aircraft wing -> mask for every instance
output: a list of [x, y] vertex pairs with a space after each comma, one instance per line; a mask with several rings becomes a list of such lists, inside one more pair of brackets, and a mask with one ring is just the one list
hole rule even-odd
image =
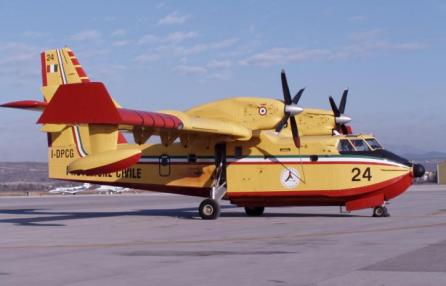
[[[179, 136], [190, 134], [211, 135], [211, 136], [220, 135], [229, 137], [236, 140], [249, 140], [253, 134], [251, 130], [237, 123], [207, 118], [190, 116], [185, 113], [177, 111], [151, 112], [121, 108], [117, 108], [105, 87], [101, 82], [89, 82], [64, 85], [59, 87], [51, 101], [47, 104], [38, 122], [42, 124], [64, 124], [75, 125], [80, 124], [117, 125], [118, 129], [133, 132], [136, 138], [144, 139], [148, 135], [164, 135], [169, 134]], [[15, 107], [16, 103], [9, 103], [2, 106], [5, 107]], [[145, 142], [136, 142], [141, 144]]]

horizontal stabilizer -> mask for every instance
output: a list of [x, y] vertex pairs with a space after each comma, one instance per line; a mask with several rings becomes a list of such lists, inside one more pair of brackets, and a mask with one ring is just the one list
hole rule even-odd
[[79, 83], [63, 85], [59, 86], [54, 96], [42, 115], [39, 119], [37, 123], [48, 124], [67, 124], [71, 125], [84, 124], [128, 125], [135, 126], [141, 126], [151, 128], [181, 129], [182, 123], [178, 118], [172, 115], [154, 112], [149, 112], [133, 110], [129, 109], [117, 108], [102, 82], [86, 82], [84, 83]]
[[68, 172], [75, 174], [94, 175], [109, 173], [114, 172], [125, 169], [130, 167], [138, 162], [141, 156], [141, 149], [125, 149], [123, 150], [112, 150], [104, 152], [88, 155], [71, 163], [68, 167]]
[[39, 101], [31, 100], [24, 100], [22, 101], [18, 101], [1, 104], [0, 107], [13, 108], [31, 110], [37, 111], [41, 111], [45, 109], [47, 107], [48, 103]]

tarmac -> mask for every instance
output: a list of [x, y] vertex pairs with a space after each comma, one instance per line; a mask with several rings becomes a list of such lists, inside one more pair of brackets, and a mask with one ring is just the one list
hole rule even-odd
[[224, 203], [221, 217], [214, 221], [205, 221], [198, 218], [197, 207], [201, 199], [152, 193], [128, 195], [77, 195], [30, 197], [0, 197], [0, 285], [240, 285], [446, 285], [446, 186], [414, 186], [388, 206], [391, 218], [371, 218], [371, 210], [340, 214], [338, 207], [311, 207], [267, 208], [263, 217], [247, 217], [242, 209]]

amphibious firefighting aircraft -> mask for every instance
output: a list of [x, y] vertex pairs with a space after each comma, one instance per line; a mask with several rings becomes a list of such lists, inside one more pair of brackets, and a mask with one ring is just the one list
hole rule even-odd
[[[385, 203], [404, 192], [412, 183], [414, 177], [423, 176], [423, 165], [414, 164], [384, 149], [372, 135], [352, 133], [351, 127], [347, 125], [351, 119], [344, 115], [348, 90], [344, 91], [339, 105], [330, 97], [331, 110], [303, 108], [297, 105], [305, 89], [299, 90], [295, 96], [291, 97], [285, 72], [280, 73], [284, 100], [242, 97], [225, 99], [198, 106], [185, 111], [166, 110], [157, 112], [150, 112], [124, 108], [112, 99], [103, 83], [91, 81], [70, 48], [44, 51], [41, 55], [43, 92], [44, 101], [22, 101], [6, 103], [3, 107], [37, 110], [43, 112], [37, 122], [48, 135], [49, 178], [132, 188], [194, 196], [205, 197], [197, 210], [203, 219], [216, 219], [220, 212], [219, 202], [223, 199], [243, 208], [248, 216], [262, 216], [265, 207], [282, 206], [342, 206], [348, 211], [371, 208], [375, 217], [388, 215]], [[134, 143], [128, 143], [121, 132], [133, 133]], [[158, 135], [161, 143], [147, 144], [148, 138]]]

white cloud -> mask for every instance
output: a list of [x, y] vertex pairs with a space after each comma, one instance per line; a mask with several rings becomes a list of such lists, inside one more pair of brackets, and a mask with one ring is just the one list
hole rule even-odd
[[45, 32], [33, 31], [27, 31], [23, 33], [24, 36], [28, 38], [35, 39], [46, 37], [49, 34]]
[[244, 65], [267, 66], [275, 65], [280, 64], [285, 64], [291, 62], [311, 60], [319, 60], [329, 58], [330, 54], [330, 51], [322, 49], [308, 49], [304, 50], [284, 48], [274, 48], [264, 52], [255, 54], [251, 56], [246, 59], [240, 61], [240, 64]]
[[227, 48], [232, 46], [240, 40], [237, 38], [228, 38], [221, 41], [213, 43], [211, 45], [212, 48], [219, 49]]
[[207, 73], [207, 69], [203, 67], [197, 66], [181, 65], [177, 65], [173, 70], [177, 73], [181, 75], [202, 75]]
[[133, 61], [138, 63], [140, 64], [144, 64], [150, 62], [154, 62], [160, 60], [160, 55], [153, 53], [145, 53], [136, 57]]
[[348, 20], [356, 22], [364, 21], [368, 19], [366, 16], [362, 15], [358, 15], [350, 17], [350, 19]]
[[214, 60], [210, 62], [205, 66], [209, 68], [223, 69], [228, 68], [232, 66], [232, 62], [228, 60], [224, 60], [220, 61], [216, 60]]
[[117, 18], [113, 16], [108, 16], [104, 18], [104, 21], [107, 22], [112, 22], [116, 20], [117, 20]]
[[0, 42], [0, 81], [7, 81], [5, 82], [21, 85], [27, 85], [35, 82], [39, 78], [40, 70], [39, 62], [40, 54], [40, 49], [23, 43], [15, 42]]
[[187, 56], [199, 54], [205, 52], [209, 50], [216, 50], [220, 49], [227, 48], [235, 44], [238, 40], [237, 38], [229, 38], [218, 42], [197, 44], [191, 47], [187, 47], [181, 46], [176, 47], [174, 51], [175, 55], [180, 56]]
[[384, 31], [377, 29], [366, 31], [365, 32], [355, 33], [350, 36], [351, 43], [334, 51], [333, 54], [333, 58], [340, 58], [342, 59], [354, 57], [362, 57], [366, 56], [380, 52], [411, 52], [421, 50], [426, 48], [429, 46], [427, 44], [419, 42], [394, 42], [383, 39]]
[[156, 43], [167, 44], [178, 44], [186, 40], [191, 39], [198, 37], [198, 33], [194, 32], [184, 32], [178, 31], [180, 32], [173, 32], [164, 37], [160, 37], [152, 34], [149, 34], [145, 35], [139, 39], [138, 44], [152, 44]]
[[127, 31], [124, 29], [117, 29], [115, 30], [111, 33], [111, 37], [121, 37], [127, 34]]
[[160, 41], [160, 39], [156, 36], [151, 34], [147, 34], [145, 35], [139, 39], [138, 44], [147, 44], [156, 43]]
[[198, 44], [191, 47], [190, 48], [178, 47], [175, 50], [175, 54], [180, 56], [184, 56], [198, 54], [208, 50], [208, 45], [206, 44]]
[[382, 52], [411, 52], [425, 49], [429, 45], [419, 42], [394, 42], [382, 39], [383, 31], [377, 29], [358, 33], [352, 34], [347, 45], [332, 49], [317, 48], [309, 49], [274, 48], [258, 53], [252, 55], [239, 61], [240, 64], [245, 65], [263, 66], [280, 65], [288, 63], [302, 61], [333, 60], [337, 60], [370, 56]]
[[227, 80], [231, 78], [231, 73], [227, 71], [223, 71], [225, 72], [219, 72], [211, 74], [207, 77], [208, 79], [213, 80]]
[[190, 16], [188, 15], [182, 15], [182, 16], [176, 11], [164, 17], [158, 21], [158, 25], [180, 25], [185, 23], [188, 18], [190, 18]]
[[97, 40], [101, 38], [101, 33], [96, 30], [86, 30], [70, 36], [70, 39], [77, 41], [86, 41]]
[[189, 39], [192, 39], [198, 37], [198, 33], [194, 32], [172, 32], [174, 33], [170, 33], [164, 40], [164, 42], [171, 43], [179, 43]]
[[126, 40], [119, 40], [121, 41], [116, 41], [112, 43], [112, 45], [118, 47], [127, 46], [130, 42]]

